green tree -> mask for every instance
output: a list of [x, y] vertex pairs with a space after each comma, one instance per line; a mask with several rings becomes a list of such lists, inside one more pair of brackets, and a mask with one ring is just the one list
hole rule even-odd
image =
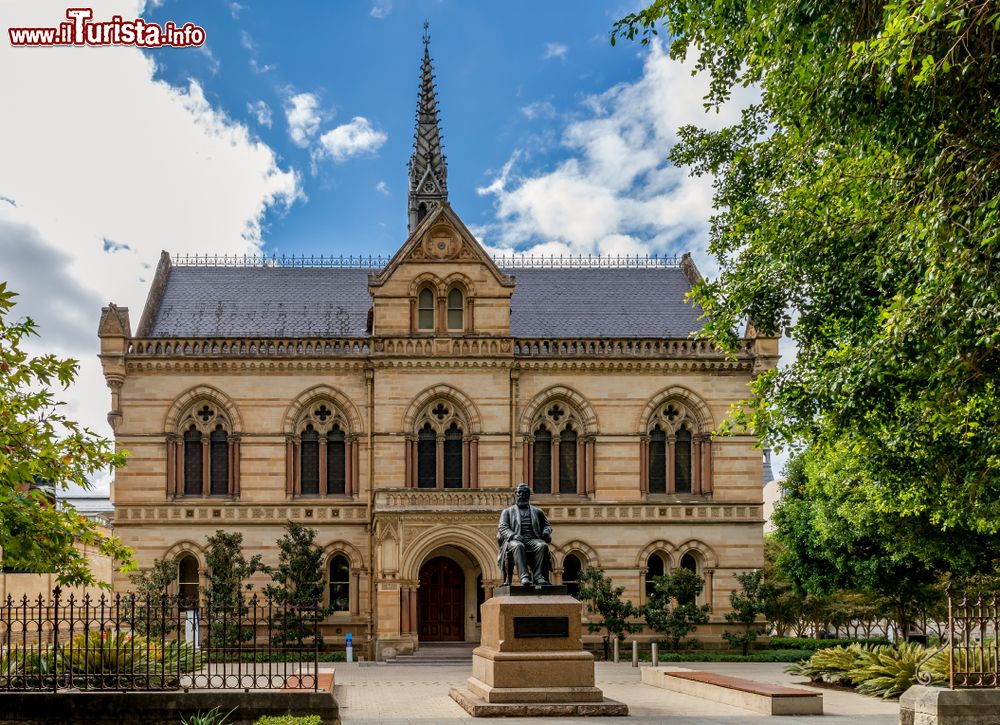
[[265, 594], [278, 610], [272, 617], [272, 638], [275, 644], [295, 644], [302, 647], [306, 639], [320, 641], [318, 631], [314, 632], [314, 622], [329, 613], [329, 609], [322, 607], [324, 580], [322, 562], [324, 552], [314, 543], [317, 531], [294, 522], [287, 522], [285, 532], [278, 541], [279, 555], [279, 566], [267, 569], [273, 582], [265, 588]]
[[78, 361], [59, 358], [52, 355], [31, 356], [22, 348], [28, 340], [38, 335], [36, 324], [29, 318], [13, 321], [9, 319], [17, 295], [0, 281], [0, 553], [4, 567], [38, 573], [55, 573], [60, 585], [96, 585], [86, 557], [75, 545], [84, 544], [117, 561], [123, 572], [132, 569], [132, 552], [116, 538], [106, 535], [95, 522], [78, 514], [74, 509], [56, 505], [53, 498], [72, 484], [87, 489], [92, 488], [91, 475], [124, 464], [126, 453], [114, 451], [114, 444], [71, 420], [62, 412], [64, 403], [56, 399], [53, 388], [68, 389], [78, 373]]
[[648, 601], [642, 610], [646, 622], [652, 630], [663, 635], [666, 646], [673, 651], [682, 648], [683, 638], [696, 629], [698, 625], [708, 623], [709, 605], [698, 605], [695, 600], [704, 588], [704, 579], [696, 573], [681, 567], [673, 573], [654, 577], [653, 588]]
[[588, 631], [595, 634], [604, 630], [603, 641], [605, 661], [609, 658], [609, 643], [612, 636], [623, 642], [626, 635], [641, 630], [641, 625], [630, 621], [641, 613], [629, 600], [623, 600], [624, 586], [614, 586], [612, 580], [604, 574], [602, 568], [588, 567], [579, 575], [577, 598], [585, 604], [589, 613], [601, 616], [601, 622], [588, 622]]
[[130, 625], [135, 632], [151, 638], [155, 638], [173, 631], [172, 607], [176, 602], [176, 597], [169, 596], [168, 589], [177, 579], [177, 562], [167, 561], [156, 559], [151, 567], [134, 571], [128, 575], [133, 588], [134, 598], [134, 607], [129, 605]]
[[248, 559], [243, 556], [243, 538], [241, 533], [218, 530], [207, 539], [206, 560], [208, 571], [208, 585], [203, 589], [209, 618], [208, 643], [214, 647], [232, 647], [253, 638], [253, 629], [245, 625], [249, 609], [246, 593], [252, 589], [252, 585], [248, 580], [256, 573], [265, 569], [258, 554]]
[[[775, 564], [790, 580], [798, 592], [825, 599], [845, 590], [872, 594], [884, 600], [884, 606], [900, 632], [907, 633], [918, 611], [941, 600], [941, 569], [965, 556], [970, 561], [987, 561], [997, 556], [994, 537], [972, 537], [968, 540], [956, 540], [951, 546], [960, 546], [965, 550], [959, 554], [925, 552], [921, 558], [911, 552], [926, 529], [917, 522], [885, 516], [859, 503], [861, 494], [850, 473], [853, 465], [848, 457], [836, 462], [814, 458], [810, 450], [790, 462], [783, 484], [782, 498], [774, 512], [775, 538], [781, 545]], [[822, 618], [830, 620], [829, 610]]]
[[753, 644], [759, 636], [767, 632], [758, 622], [759, 616], [765, 612], [767, 601], [772, 597], [764, 580], [763, 571], [758, 570], [735, 574], [741, 588], [730, 593], [730, 601], [731, 611], [724, 614], [727, 622], [740, 625], [743, 630], [734, 632], [727, 630], [723, 633], [723, 638], [733, 646], [741, 648], [744, 656], [748, 655]]
[[957, 574], [970, 571], [969, 559], [953, 541], [1000, 533], [996, 506], [1000, 496], [1000, 268], [1000, 122], [1000, 53], [995, 52], [1000, 11], [996, 3], [979, 0], [898, 0], [887, 3], [783, 0], [746, 3], [709, 0], [660, 0], [616, 23], [611, 37], [650, 40], [663, 27], [674, 59], [690, 55], [712, 77], [705, 103], [710, 110], [727, 101], [735, 87], [755, 84], [761, 92], [735, 125], [714, 132], [685, 126], [670, 160], [714, 177], [715, 192], [709, 251], [719, 262], [720, 274], [696, 286], [694, 297], [708, 315], [704, 335], [735, 355], [743, 321], [749, 319], [758, 335], [793, 337], [799, 352], [789, 365], [763, 373], [752, 385], [752, 396], [732, 420], [779, 444], [810, 443], [818, 460], [851, 459], [859, 502], [887, 517], [904, 518], [926, 536], [904, 539], [914, 555], [924, 559], [936, 551]]

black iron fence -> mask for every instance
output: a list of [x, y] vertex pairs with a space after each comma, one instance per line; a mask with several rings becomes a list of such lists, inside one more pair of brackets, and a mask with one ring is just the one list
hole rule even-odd
[[226, 606], [215, 606], [207, 600], [193, 606], [170, 595], [157, 596], [122, 594], [63, 598], [58, 587], [49, 598], [8, 597], [0, 603], [0, 691], [104, 690], [109, 691], [216, 689], [318, 689], [319, 651], [321, 643], [319, 609], [278, 604], [255, 596], [228, 601]]
[[954, 594], [949, 591], [946, 628], [942, 635], [940, 646], [929, 652], [917, 666], [917, 680], [924, 685], [946, 681], [951, 689], [1000, 687], [1000, 642], [997, 637], [1000, 630], [1000, 596], [995, 592], [985, 592]]

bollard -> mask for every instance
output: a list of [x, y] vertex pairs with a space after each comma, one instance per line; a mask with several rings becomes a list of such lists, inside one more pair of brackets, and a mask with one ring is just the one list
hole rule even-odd
[[620, 660], [619, 651], [619, 640], [616, 636], [613, 642], [613, 663], [618, 664]]
[[653, 642], [651, 646], [651, 664], [654, 668], [658, 666], [658, 643]]
[[638, 643], [635, 639], [632, 642], [632, 667], [639, 667], [639, 660]]

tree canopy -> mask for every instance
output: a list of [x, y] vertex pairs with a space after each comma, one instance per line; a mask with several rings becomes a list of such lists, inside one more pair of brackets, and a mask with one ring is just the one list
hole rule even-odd
[[676, 163], [714, 176], [716, 215], [712, 220], [709, 251], [721, 265], [718, 277], [698, 284], [693, 297], [707, 312], [706, 336], [733, 352], [746, 319], [760, 335], [790, 335], [798, 349], [792, 363], [759, 376], [736, 423], [748, 426], [774, 444], [810, 445], [817, 465], [847, 459], [857, 505], [910, 521], [944, 551], [953, 535], [1000, 533], [997, 503], [1000, 498], [1000, 241], [1000, 54], [996, 53], [1000, 6], [995, 0], [898, 0], [889, 2], [660, 0], [616, 23], [611, 37], [650, 40], [663, 28], [674, 58], [696, 57], [696, 67], [712, 76], [705, 104], [710, 109], [726, 102], [735, 86], [756, 85], [761, 93], [736, 125], [714, 132], [685, 126], [669, 157]]
[[75, 544], [88, 545], [119, 562], [123, 570], [131, 569], [131, 551], [116, 538], [106, 535], [96, 523], [70, 508], [59, 507], [54, 499], [72, 484], [89, 489], [93, 473], [122, 465], [126, 454], [115, 451], [114, 444], [71, 420], [62, 412], [64, 404], [56, 399], [53, 388], [69, 388], [78, 373], [78, 361], [59, 358], [52, 355], [31, 356], [22, 348], [26, 340], [39, 334], [32, 319], [10, 320], [16, 294], [0, 281], [0, 546], [4, 568], [37, 573], [55, 573], [60, 584], [80, 585], [97, 583], [84, 554]]

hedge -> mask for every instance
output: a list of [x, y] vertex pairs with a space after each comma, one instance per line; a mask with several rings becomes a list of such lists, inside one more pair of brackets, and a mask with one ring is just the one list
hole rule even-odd
[[863, 639], [841, 638], [815, 639], [811, 638], [786, 637], [770, 637], [770, 648], [774, 650], [796, 649], [813, 651], [840, 646], [845, 647], [855, 643], [868, 646], [885, 645], [890, 644], [889, 640], [883, 637]]

